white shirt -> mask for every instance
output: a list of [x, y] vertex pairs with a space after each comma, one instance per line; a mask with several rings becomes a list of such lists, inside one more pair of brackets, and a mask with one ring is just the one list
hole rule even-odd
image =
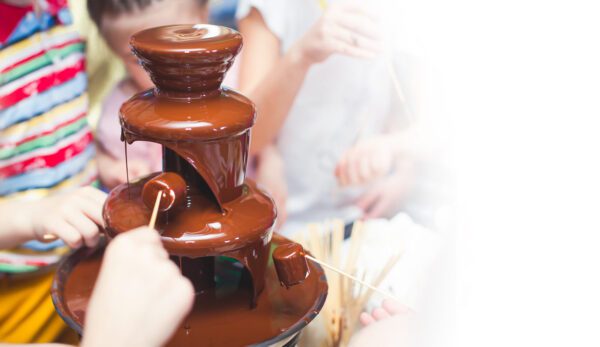
[[[383, 132], [387, 126], [386, 121], [390, 113], [392, 87], [386, 71], [384, 59], [364, 60], [335, 54], [322, 63], [313, 65], [310, 69], [278, 136], [276, 145], [283, 158], [288, 189], [288, 199], [287, 203], [288, 221], [281, 232], [289, 235], [307, 223], [332, 218], [339, 218], [349, 222], [359, 217], [362, 213], [353, 203], [367, 187], [351, 188], [339, 188], [334, 172], [337, 163], [344, 152], [352, 147], [359, 137], [366, 137]], [[237, 14], [238, 19], [244, 18], [253, 6], [259, 11], [271, 31], [279, 38], [283, 54], [308, 31], [322, 13], [317, 0], [241, 0]]]

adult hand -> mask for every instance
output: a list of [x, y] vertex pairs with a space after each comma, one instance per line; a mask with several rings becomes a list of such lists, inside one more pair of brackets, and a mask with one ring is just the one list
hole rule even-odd
[[355, 145], [350, 148], [342, 155], [335, 168], [335, 175], [340, 186], [364, 185], [372, 182], [388, 174], [391, 170], [395, 160], [393, 146], [393, 142], [387, 135], [381, 135], [358, 141]]
[[156, 231], [146, 227], [142, 227], [117, 236], [110, 244], [105, 251], [104, 260], [88, 307], [82, 347], [107, 346], [119, 347], [124, 346], [152, 347], [165, 345], [192, 306], [194, 298], [194, 290], [189, 280], [182, 276], [178, 268], [169, 258]]
[[92, 187], [83, 187], [69, 193], [52, 196], [32, 202], [28, 202], [23, 211], [20, 229], [31, 233], [31, 237], [40, 240], [44, 240], [50, 235], [61, 239], [72, 248], [77, 248], [84, 244], [89, 247], [94, 247], [99, 241], [100, 229], [103, 225], [102, 212], [103, 204], [106, 198], [106, 194]]
[[377, 22], [373, 15], [369, 14], [365, 6], [353, 3], [336, 3], [327, 8], [320, 18], [296, 44], [303, 59], [310, 64], [319, 63], [336, 53], [359, 58], [373, 58], [380, 49], [381, 33], [377, 31]]
[[408, 164], [406, 166], [400, 165], [395, 172], [378, 181], [369, 187], [367, 191], [356, 200], [355, 205], [359, 207], [363, 212], [363, 218], [367, 219], [389, 217], [397, 212], [403, 199], [411, 188], [413, 183], [413, 170], [412, 165]]

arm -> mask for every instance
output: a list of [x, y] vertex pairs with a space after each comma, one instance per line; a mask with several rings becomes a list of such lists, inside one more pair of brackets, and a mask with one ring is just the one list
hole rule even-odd
[[246, 43], [241, 59], [240, 74], [240, 89], [254, 101], [258, 110], [258, 117], [252, 132], [250, 154], [256, 154], [269, 144], [274, 141], [287, 116], [311, 66], [323, 62], [335, 53], [360, 58], [373, 58], [379, 48], [378, 39], [380, 35], [377, 31], [375, 19], [365, 11], [365, 8], [354, 4], [336, 4], [328, 8], [319, 19], [288, 51], [281, 55], [281, 44], [279, 40], [267, 26], [260, 12], [253, 7], [248, 16], [240, 20], [239, 27]]
[[28, 215], [21, 213], [26, 207], [25, 203], [14, 201], [10, 201], [0, 204], [0, 220], [3, 220], [0, 224], [0, 249], [12, 248], [13, 247], [30, 240], [35, 239], [34, 233], [31, 227], [27, 226], [31, 224], [28, 220]]
[[280, 41], [268, 28], [261, 15], [254, 7], [246, 17], [240, 21], [239, 28], [245, 39], [244, 51], [241, 57], [240, 74], [240, 89], [250, 97], [257, 105], [258, 113], [257, 121], [253, 128], [250, 152], [256, 154], [273, 141], [283, 124], [293, 102], [302, 85], [310, 65], [305, 61], [296, 46], [283, 56], [278, 55], [281, 49]]
[[0, 249], [13, 247], [33, 239], [43, 239], [44, 235], [52, 235], [60, 238], [71, 247], [76, 248], [84, 244], [91, 248], [97, 244], [99, 236], [99, 226], [103, 225], [102, 214], [102, 207], [106, 196], [103, 192], [91, 187], [84, 187], [70, 193], [45, 198], [35, 201], [9, 201], [0, 203]]

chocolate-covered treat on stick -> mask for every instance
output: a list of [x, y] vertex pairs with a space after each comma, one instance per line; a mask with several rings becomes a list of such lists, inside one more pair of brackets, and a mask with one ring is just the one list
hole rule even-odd
[[275, 249], [272, 256], [277, 274], [281, 284], [287, 288], [300, 283], [306, 279], [310, 272], [303, 247], [297, 243], [289, 243], [280, 246]]
[[288, 287], [301, 283], [309, 274], [309, 269], [307, 261], [309, 260], [327, 268], [353, 281], [385, 296], [391, 299], [398, 301], [396, 297], [391, 294], [376, 287], [356, 277], [322, 261], [310, 255], [306, 254], [302, 246], [297, 243], [289, 243], [280, 246], [275, 249], [272, 256], [279, 280], [282, 285]]
[[142, 198], [145, 205], [149, 208], [153, 208], [157, 194], [161, 191], [163, 194], [158, 209], [160, 212], [164, 212], [181, 205], [185, 199], [186, 189], [186, 182], [179, 174], [172, 172], [165, 172], [156, 176], [145, 183], [142, 190]]

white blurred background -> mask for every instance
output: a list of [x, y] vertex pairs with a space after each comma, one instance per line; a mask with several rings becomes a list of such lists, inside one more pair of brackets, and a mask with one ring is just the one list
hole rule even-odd
[[[453, 123], [454, 163], [457, 181], [457, 217], [456, 256], [448, 255], [446, 272], [453, 272], [453, 262], [457, 264], [455, 286], [439, 289], [455, 294], [456, 302], [449, 295], [445, 305], [448, 310], [456, 309], [456, 330], [441, 329], [440, 339], [431, 344], [446, 346], [597, 346], [600, 342], [598, 331], [600, 304], [600, 221], [600, 167], [599, 160], [600, 90], [599, 3], [595, 1], [489, 1], [459, 0], [455, 1], [418, 1], [408, 7], [398, 2], [399, 9], [418, 32], [428, 58], [439, 74], [433, 80], [441, 89], [440, 111]], [[453, 320], [449, 314], [446, 323]]]

